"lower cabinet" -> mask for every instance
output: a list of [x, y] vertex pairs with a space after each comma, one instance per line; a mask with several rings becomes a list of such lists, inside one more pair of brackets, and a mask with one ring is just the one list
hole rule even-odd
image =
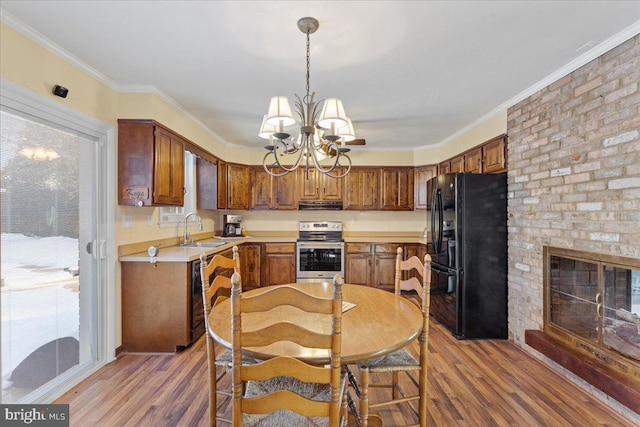
[[345, 282], [350, 284], [367, 285], [371, 285], [372, 258], [371, 251], [371, 243], [346, 243], [345, 270]]
[[296, 266], [295, 243], [265, 243], [262, 248], [263, 250], [260, 282], [262, 286], [267, 286], [279, 284], [295, 283], [296, 279]]
[[393, 292], [395, 289], [395, 262], [397, 247], [402, 246], [404, 251], [409, 251], [417, 254], [421, 245], [417, 244], [387, 243], [346, 243], [345, 271], [345, 280], [347, 283], [371, 286]]
[[260, 272], [261, 260], [261, 244], [257, 243], [245, 243], [240, 246], [240, 262], [242, 285], [243, 290], [250, 290], [261, 286], [261, 276]]
[[[422, 244], [405, 244], [403, 248], [403, 258], [406, 260], [413, 256], [417, 256], [422, 263], [427, 252], [426, 245]], [[422, 283], [421, 277], [413, 270], [403, 272], [403, 279], [405, 280], [411, 277], [418, 277]]]

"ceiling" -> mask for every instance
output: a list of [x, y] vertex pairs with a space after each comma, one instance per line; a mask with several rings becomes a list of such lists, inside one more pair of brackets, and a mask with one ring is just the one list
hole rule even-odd
[[[1, 0], [1, 19], [95, 76], [119, 92], [157, 92], [170, 99], [226, 143], [254, 147], [265, 145], [257, 134], [271, 96], [287, 95], [292, 103], [295, 94], [305, 94], [305, 35], [296, 27], [299, 17], [313, 16], [321, 22], [318, 31], [311, 35], [311, 90], [318, 98], [341, 97], [359, 138], [366, 138], [368, 149], [407, 149], [441, 143], [475, 122], [509, 106], [599, 54], [640, 32], [640, 1], [200, 1], [21, 1]], [[74, 81], [59, 81], [69, 89], [74, 96]]]

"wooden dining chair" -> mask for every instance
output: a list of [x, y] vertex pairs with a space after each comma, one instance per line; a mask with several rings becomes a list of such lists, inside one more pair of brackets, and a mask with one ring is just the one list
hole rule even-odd
[[[233, 426], [325, 426], [336, 427], [341, 426], [346, 414], [346, 406], [342, 407], [345, 381], [341, 371], [342, 277], [336, 274], [333, 281], [333, 295], [329, 298], [317, 297], [287, 285], [274, 286], [262, 293], [250, 296], [241, 294], [240, 276], [235, 273], [232, 277], [232, 291], [231, 298], [233, 369]], [[317, 366], [289, 356], [279, 356], [251, 365], [242, 364], [242, 351], [248, 347], [259, 348], [282, 342], [291, 342], [314, 351], [320, 350], [330, 358], [330, 365]], [[256, 312], [268, 312], [275, 309], [273, 321], [263, 325], [251, 325], [250, 332], [242, 324], [248, 314]], [[317, 318], [318, 329], [310, 330], [299, 325], [281, 312], [287, 309], [302, 315]], [[294, 307], [299, 310], [293, 310], [284, 306]]]
[[[232, 251], [232, 258], [228, 258], [219, 254], [215, 255], [207, 265], [205, 253], [200, 255], [201, 265], [201, 275], [203, 300], [205, 320], [205, 325], [212, 308], [228, 297], [223, 290], [230, 295], [231, 289], [231, 275], [240, 271], [240, 260], [237, 246], [233, 246]], [[231, 352], [227, 350], [216, 356], [214, 340], [209, 331], [208, 327], [205, 327], [208, 370], [209, 380], [209, 412], [210, 426], [216, 426], [218, 421], [232, 424], [231, 420], [217, 415], [217, 393], [232, 398], [231, 388], [224, 389], [218, 388], [218, 383], [226, 374], [231, 372], [232, 366], [232, 359]], [[245, 358], [245, 363], [255, 363], [255, 359]]]
[[[395, 294], [404, 295], [419, 306], [422, 312], [423, 324], [421, 333], [418, 338], [419, 344], [419, 360], [415, 359], [411, 353], [404, 348], [382, 357], [367, 360], [357, 363], [360, 373], [359, 387], [356, 383], [356, 393], [360, 399], [360, 427], [369, 427], [369, 411], [376, 408], [418, 400], [418, 409], [417, 413], [420, 427], [426, 427], [427, 415], [427, 376], [429, 313], [431, 272], [430, 264], [431, 260], [430, 254], [425, 255], [423, 263], [415, 256], [403, 261], [402, 247], [398, 247], [395, 266]], [[418, 383], [409, 374], [410, 379], [417, 387], [417, 394], [404, 396], [399, 389], [398, 381], [400, 372], [418, 372]], [[391, 388], [391, 399], [374, 403], [369, 402], [369, 388]], [[380, 383], [371, 383], [371, 373], [379, 374], [390, 373], [390, 382]], [[403, 280], [403, 272], [411, 272], [415, 270], [422, 279], [422, 283], [416, 276]]]

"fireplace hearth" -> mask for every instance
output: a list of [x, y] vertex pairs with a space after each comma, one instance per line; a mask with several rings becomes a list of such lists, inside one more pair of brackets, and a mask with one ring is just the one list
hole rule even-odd
[[525, 338], [526, 343], [636, 412], [640, 414], [640, 259], [551, 247], [544, 247], [543, 253], [544, 265], [544, 331], [526, 331]]

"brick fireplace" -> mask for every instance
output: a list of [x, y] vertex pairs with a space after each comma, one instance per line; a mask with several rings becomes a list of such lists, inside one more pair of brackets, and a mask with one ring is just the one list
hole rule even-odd
[[640, 260], [640, 35], [637, 35], [553, 83], [510, 108], [507, 119], [509, 171], [508, 175], [509, 255], [509, 333], [516, 343], [526, 348], [525, 331], [544, 331], [544, 246]]

